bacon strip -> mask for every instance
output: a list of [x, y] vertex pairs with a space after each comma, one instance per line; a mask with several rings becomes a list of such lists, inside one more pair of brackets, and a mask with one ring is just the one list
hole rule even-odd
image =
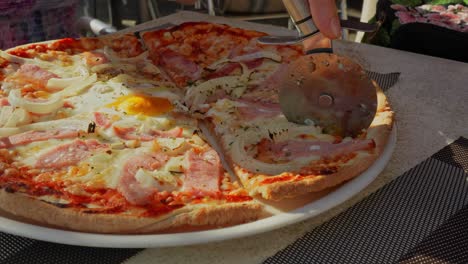
[[[231, 74], [237, 70], [242, 70], [241, 64], [238, 62], [232, 62], [226, 64], [222, 67], [211, 73], [204, 78], [208, 80], [221, 77], [232, 75]], [[264, 59], [263, 58], [259, 58], [257, 59], [246, 61], [242, 61], [247, 67], [249, 69], [253, 69], [258, 67], [263, 64]]]
[[85, 159], [91, 155], [93, 151], [100, 149], [108, 149], [108, 144], [102, 144], [95, 140], [90, 140], [84, 141], [80, 140], [76, 140], [71, 143], [61, 145], [47, 152], [39, 157], [35, 165], [36, 168], [53, 168], [57, 169], [76, 164]]
[[55, 74], [43, 69], [36, 65], [30, 64], [23, 64], [18, 70], [15, 74], [15, 79], [36, 85], [42, 87], [46, 87], [48, 80], [52, 78], [59, 78], [59, 76]]
[[237, 69], [241, 70], [241, 67], [239, 63], [234, 62], [232, 63], [228, 63], [224, 65], [224, 66], [209, 74], [204, 78], [208, 80], [212, 79], [231, 75], [234, 71], [239, 70]]
[[0, 138], [0, 148], [7, 148], [24, 145], [34, 142], [39, 141], [45, 141], [51, 139], [59, 139], [74, 138], [80, 136], [80, 130], [75, 130], [65, 129], [61, 130], [55, 129], [56, 130], [38, 131], [30, 131], [14, 135], [8, 137]]
[[138, 205], [142, 205], [146, 204], [150, 202], [149, 197], [154, 194], [157, 190], [156, 188], [150, 188], [142, 186], [136, 179], [135, 175], [139, 169], [154, 170], [159, 168], [165, 164], [169, 158], [168, 156], [162, 153], [156, 153], [154, 154], [146, 154], [138, 156], [131, 157], [125, 164], [123, 168], [122, 175], [118, 185], [118, 190], [126, 199], [126, 200], [132, 204]]
[[135, 133], [136, 128], [132, 127], [122, 127], [114, 126], [113, 128], [116, 135], [120, 138], [126, 140], [134, 140], [149, 141], [153, 140], [157, 138], [173, 138], [182, 137], [183, 129], [179, 127], [177, 127], [167, 131], [153, 130], [149, 131], [149, 133], [141, 133], [139, 134]]
[[211, 149], [202, 153], [197, 153], [194, 151], [190, 151], [187, 157], [189, 164], [186, 172], [185, 170], [184, 190], [191, 191], [199, 191], [211, 193], [219, 191], [220, 181], [222, 173], [222, 167], [220, 159], [216, 151]]
[[248, 120], [252, 120], [258, 118], [268, 118], [277, 116], [282, 114], [279, 104], [268, 103], [260, 102], [254, 102], [247, 100], [237, 100], [246, 106], [238, 106], [237, 109], [242, 118]]
[[91, 67], [109, 62], [108, 58], [102, 53], [98, 52], [83, 52], [82, 54], [85, 60], [87, 65], [91, 66]]
[[189, 81], [195, 81], [201, 78], [202, 68], [197, 64], [178, 53], [168, 49], [162, 52], [160, 59], [160, 63], [162, 67], [172, 80], [178, 87], [185, 87]]
[[104, 128], [109, 128], [111, 125], [111, 121], [107, 116], [106, 114], [99, 112], [94, 112], [94, 118], [97, 125]]
[[0, 106], [9, 106], [10, 104], [8, 100], [8, 98], [4, 97], [5, 98], [1, 98], [0, 101]]

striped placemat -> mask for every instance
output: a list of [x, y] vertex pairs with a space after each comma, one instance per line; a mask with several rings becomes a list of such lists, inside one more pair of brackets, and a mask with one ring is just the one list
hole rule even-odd
[[409, 263], [468, 263], [468, 139], [462, 137], [457, 140], [357, 204], [312, 231], [265, 261], [269, 264], [280, 263], [392, 263], [396, 262]]
[[[265, 263], [393, 263], [468, 263], [468, 139], [462, 137], [457, 140], [360, 202], [307, 234], [265, 261]], [[97, 263], [121, 263], [143, 249], [112, 249], [71, 246], [51, 243], [0, 233], [0, 263]]]

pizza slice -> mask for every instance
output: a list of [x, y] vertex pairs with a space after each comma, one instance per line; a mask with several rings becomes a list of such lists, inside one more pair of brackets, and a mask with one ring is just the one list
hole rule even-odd
[[134, 36], [122, 36], [118, 38], [98, 38], [66, 39], [39, 44], [33, 44], [11, 49], [7, 52], [0, 51], [1, 62], [0, 73], [2, 84], [0, 96], [1, 107], [0, 120], [0, 128], [10, 128], [37, 122], [59, 119], [69, 117], [105, 105], [119, 96], [126, 95], [133, 89], [147, 90], [156, 87], [160, 89], [152, 89], [153, 93], [168, 90], [172, 84], [163, 80], [158, 69], [147, 57], [147, 52], [143, 52], [141, 45]]
[[[227, 174], [216, 151], [199, 135], [196, 120], [171, 111], [169, 99], [149, 97], [139, 107], [118, 100], [114, 103], [90, 113], [79, 114], [73, 117], [21, 126], [19, 133], [0, 139], [1, 176], [0, 181], [0, 209], [35, 222], [61, 228], [88, 232], [109, 233], [129, 233], [170, 232], [204, 229], [243, 223], [265, 216], [262, 206], [257, 202]], [[141, 100], [141, 95], [131, 95]], [[153, 108], [159, 108], [157, 114]]]
[[258, 44], [256, 39], [267, 34], [224, 25], [202, 22], [189, 22], [169, 28], [142, 33], [144, 43], [148, 50], [150, 58], [180, 88], [186, 88], [200, 82], [222, 77], [238, 75], [243, 72], [250, 71], [249, 78], [259, 80], [272, 73], [280, 63], [286, 63], [303, 54], [302, 47], [298, 46], [267, 46]]
[[341, 184], [359, 175], [372, 165], [381, 154], [385, 147], [392, 128], [393, 114], [383, 93], [379, 92], [379, 104], [376, 116], [368, 130], [355, 138], [341, 138], [324, 133], [320, 127], [312, 126], [303, 126], [288, 122], [279, 109], [278, 105], [227, 99], [218, 100], [205, 115], [205, 119], [210, 131], [214, 134], [223, 149], [224, 154], [233, 170], [252, 197], [257, 195], [270, 200], [279, 200], [319, 191]]
[[[184, 95], [180, 89], [175, 89], [172, 81], [151, 62], [134, 37], [118, 36], [113, 39], [68, 39], [16, 48], [2, 55], [4, 103], [2, 109], [23, 109], [30, 118], [23, 122], [3, 126], [0, 130], [0, 155], [2, 162], [0, 182], [0, 207], [4, 210], [40, 224], [81, 231], [107, 233], [139, 233], [195, 230], [242, 223], [254, 220], [266, 215], [262, 207], [224, 170], [218, 154], [199, 133], [198, 121], [175, 108]], [[19, 98], [12, 101], [12, 94]], [[52, 99], [60, 101], [52, 104]], [[17, 102], [27, 102], [26, 106]]]
[[[302, 51], [296, 46], [264, 46], [257, 44], [257, 38], [265, 34], [221, 25], [202, 23], [186, 23], [172, 28], [144, 34], [143, 38], [152, 58], [185, 92], [183, 103], [191, 115], [205, 121], [209, 131], [221, 145], [223, 153], [239, 179], [251, 195], [259, 195], [267, 199], [278, 200], [324, 189], [338, 185], [360, 174], [371, 165], [381, 153], [385, 145], [392, 126], [393, 114], [389, 108], [384, 95], [380, 93], [379, 112], [371, 128], [365, 133], [356, 138], [339, 138], [326, 134], [317, 126], [301, 126], [288, 122], [282, 114], [279, 106], [278, 95], [274, 85], [284, 69], [286, 64], [302, 55]], [[186, 71], [173, 67], [185, 67]]]

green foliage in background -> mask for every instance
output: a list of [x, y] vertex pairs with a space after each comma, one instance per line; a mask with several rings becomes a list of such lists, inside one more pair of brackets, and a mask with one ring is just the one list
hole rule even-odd
[[[369, 43], [381, 46], [389, 46], [391, 41], [391, 37], [398, 29], [401, 25], [397, 18], [391, 21], [387, 21], [380, 27], [378, 31], [373, 33], [369, 33], [364, 36], [363, 42]], [[409, 7], [413, 7], [420, 6], [425, 4], [436, 5], [444, 5], [446, 6], [451, 5], [460, 4], [468, 6], [468, 0], [388, 0], [387, 4], [398, 4]], [[371, 23], [377, 23], [377, 18], [375, 17], [368, 22]]]

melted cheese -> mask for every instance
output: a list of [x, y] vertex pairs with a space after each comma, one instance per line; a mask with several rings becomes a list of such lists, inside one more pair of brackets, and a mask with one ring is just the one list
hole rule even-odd
[[[184, 153], [193, 146], [206, 144], [197, 136], [193, 136], [197, 128], [197, 121], [189, 118], [176, 119], [169, 114], [173, 109], [173, 102], [181, 99], [182, 92], [161, 86], [158, 81], [145, 79], [135, 75], [140, 69], [132, 63], [108, 63], [94, 66], [90, 72], [82, 55], [69, 56], [61, 64], [56, 60], [52, 62], [38, 59], [20, 59], [22, 63], [32, 63], [60, 77], [49, 80], [48, 93], [62, 95], [67, 106], [50, 115], [34, 119], [38, 123], [24, 125], [13, 132], [18, 133], [34, 130], [39, 131], [57, 129], [74, 129], [86, 132], [90, 123], [95, 120], [93, 112], [104, 112], [112, 124], [109, 128], [97, 127], [94, 133], [84, 133], [82, 140], [92, 139], [97, 140], [102, 144], [108, 144], [110, 151], [103, 149], [92, 151], [88, 157], [73, 165], [55, 169], [40, 169], [36, 181], [57, 181], [66, 182], [68, 186], [66, 190], [77, 195], [84, 194], [75, 186], [83, 186], [97, 188], [118, 188], [127, 161], [133, 156], [154, 151], [154, 141], [173, 152], [167, 154], [172, 156], [162, 167], [154, 171], [139, 169], [134, 178], [144, 186], [170, 191], [179, 190], [182, 184], [181, 179], [188, 165]], [[14, 148], [16, 152], [15, 160], [22, 165], [34, 168], [39, 158], [61, 145], [72, 143], [76, 138], [52, 139], [34, 142]], [[115, 133], [113, 126], [131, 127], [136, 129], [135, 134], [149, 133], [153, 130], [167, 131], [176, 127], [183, 127], [183, 138], [162, 138], [146, 142], [133, 142], [121, 140]], [[145, 74], [159, 74], [159, 68], [143, 60], [141, 65]], [[105, 81], [109, 76], [105, 74], [108, 70], [122, 73], [109, 80]], [[7, 82], [2, 85], [6, 94], [12, 89], [18, 88]], [[62, 118], [58, 120], [39, 122], [51, 118]], [[87, 85], [81, 86], [77, 84], [85, 81]], [[0, 124], [4, 124], [7, 120], [0, 119]], [[173, 151], [185, 149], [181, 152]]]

